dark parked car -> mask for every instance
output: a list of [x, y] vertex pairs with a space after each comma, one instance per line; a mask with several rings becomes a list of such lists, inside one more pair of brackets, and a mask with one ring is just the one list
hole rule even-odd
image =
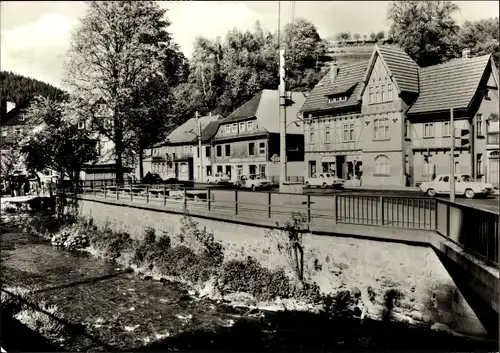
[[145, 175], [145, 176], [143, 180], [143, 184], [161, 184], [163, 183], [163, 179], [161, 178], [159, 174], [153, 174], [149, 172]]

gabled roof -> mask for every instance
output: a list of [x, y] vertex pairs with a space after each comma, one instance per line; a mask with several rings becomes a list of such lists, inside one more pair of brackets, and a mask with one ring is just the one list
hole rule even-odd
[[20, 108], [16, 107], [11, 110], [7, 113], [5, 118], [1, 116], [1, 121], [2, 125], [7, 126], [28, 125], [29, 125], [29, 121], [25, 119], [26, 120], [20, 120], [21, 116], [26, 113], [26, 109], [24, 108]]
[[467, 109], [477, 91], [480, 82], [490, 61], [491, 55], [484, 55], [479, 57], [454, 59], [449, 62], [420, 69], [420, 94], [416, 101], [409, 109], [407, 114], [422, 114], [439, 111], [452, 108], [457, 109]]
[[224, 119], [224, 122], [235, 121], [255, 117], [263, 92], [261, 91], [248, 101], [234, 111]]
[[[419, 67], [417, 63], [411, 59], [405, 51], [398, 46], [390, 45], [375, 45], [367, 70], [363, 79], [363, 83], [367, 82], [371, 74], [377, 58], [380, 58], [389, 76], [393, 81], [397, 89], [398, 94], [402, 92], [419, 93]], [[364, 92], [364, 88], [360, 92], [359, 97], [360, 99]]]
[[203, 143], [208, 142], [214, 137], [217, 132], [219, 126], [221, 121], [219, 120], [215, 120], [217, 121], [212, 121], [208, 123], [206, 127], [203, 130], [201, 135], [201, 139]]
[[[303, 112], [330, 110], [338, 108], [354, 107], [358, 105], [359, 103], [358, 95], [362, 86], [360, 82], [362, 79], [369, 61], [363, 61], [356, 63], [350, 64], [340, 67], [336, 77], [334, 83], [331, 82], [331, 78], [330, 69], [326, 74], [311, 91], [304, 104], [301, 110]], [[347, 100], [333, 103], [328, 103], [328, 96], [349, 91], [354, 86], [354, 90]]]
[[[279, 116], [279, 94], [278, 90], [270, 90], [264, 89], [247, 102], [224, 119], [220, 121], [220, 124], [237, 122], [237, 121], [255, 117], [260, 125], [270, 133], [280, 133]], [[297, 116], [300, 109], [303, 105], [306, 99], [305, 95], [300, 92], [293, 92], [286, 108], [287, 133], [294, 134], [303, 134], [303, 129], [301, 124], [298, 126], [291, 123], [299, 120]]]
[[[167, 141], [160, 145], [171, 144], [180, 144], [184, 143], [189, 144], [197, 140], [198, 132], [198, 123], [196, 118], [191, 118], [183, 124], [178, 127], [171, 132], [167, 137]], [[202, 132], [206, 126], [211, 122], [216, 121], [222, 118], [220, 115], [212, 115], [210, 116], [206, 116], [200, 117], [200, 123]]]

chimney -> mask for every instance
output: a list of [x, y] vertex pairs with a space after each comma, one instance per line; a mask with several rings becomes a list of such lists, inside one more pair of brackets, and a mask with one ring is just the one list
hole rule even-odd
[[470, 58], [470, 49], [467, 48], [463, 50], [462, 53], [462, 58]]
[[338, 71], [338, 67], [336, 63], [337, 62], [333, 62], [331, 66], [330, 73], [330, 77], [331, 83], [335, 83], [334, 82], [337, 76]]

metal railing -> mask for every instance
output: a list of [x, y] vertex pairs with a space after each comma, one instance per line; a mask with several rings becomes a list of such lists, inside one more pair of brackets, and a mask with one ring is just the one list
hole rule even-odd
[[460, 246], [466, 251], [493, 264], [498, 264], [498, 214], [434, 198], [409, 196], [354, 195], [342, 192], [332, 195], [309, 195], [272, 192], [257, 192], [223, 189], [209, 189], [183, 188], [178, 185], [136, 185], [82, 187], [80, 191], [84, 195], [142, 205], [146, 204], [177, 209], [181, 212], [184, 207], [195, 214], [197, 210], [214, 212], [214, 216], [237, 216], [250, 219], [261, 218], [276, 220], [288, 219], [295, 212], [301, 212], [305, 214], [308, 223], [319, 222], [326, 224], [341, 224], [435, 231]]

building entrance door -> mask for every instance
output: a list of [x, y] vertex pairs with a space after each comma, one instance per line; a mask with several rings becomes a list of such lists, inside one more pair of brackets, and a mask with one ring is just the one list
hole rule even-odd
[[487, 182], [493, 184], [491, 185], [498, 186], [499, 184], [499, 179], [500, 175], [499, 170], [499, 152], [497, 151], [492, 151], [490, 155], [488, 169], [488, 178]]
[[336, 156], [336, 163], [337, 173], [336, 173], [339, 178], [346, 179], [345, 170], [345, 156]]

